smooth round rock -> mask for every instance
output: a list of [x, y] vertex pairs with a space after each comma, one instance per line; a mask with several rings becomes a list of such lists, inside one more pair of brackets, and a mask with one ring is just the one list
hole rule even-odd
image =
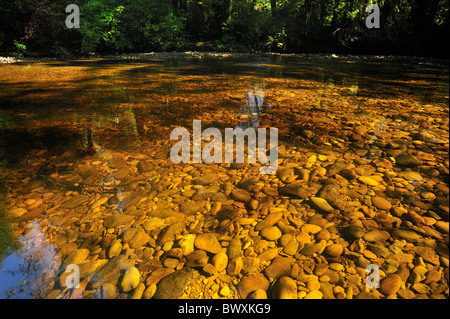
[[27, 209], [18, 207], [14, 207], [10, 209], [9, 209], [7, 213], [8, 217], [11, 218], [17, 218], [23, 215], [27, 212]]
[[145, 299], [151, 299], [154, 295], [156, 292], [157, 287], [156, 284], [152, 283], [154, 284], [150, 284], [144, 291], [142, 298]]
[[226, 268], [228, 264], [228, 257], [226, 253], [222, 252], [220, 252], [213, 257], [211, 262], [214, 267], [216, 268], [217, 272], [221, 272], [226, 269]]
[[260, 235], [264, 238], [268, 240], [273, 241], [278, 239], [282, 236], [282, 232], [281, 231], [278, 227], [274, 226], [270, 226], [272, 227], [267, 227], [262, 230], [261, 229]]
[[316, 290], [308, 292], [306, 296], [302, 299], [322, 299], [323, 297], [323, 293], [319, 290]]
[[88, 249], [82, 248], [74, 251], [67, 256], [64, 262], [63, 267], [64, 268], [71, 264], [75, 264], [77, 265], [81, 263], [86, 259], [90, 252]]
[[242, 278], [238, 285], [238, 291], [242, 299], [246, 299], [248, 294], [259, 289], [262, 289], [263, 291], [267, 291], [269, 287], [269, 282], [265, 276], [259, 273], [251, 275]]
[[333, 213], [334, 211], [333, 207], [324, 199], [319, 197], [311, 197], [311, 201], [315, 207], [321, 211], [322, 212], [329, 213]]
[[365, 176], [359, 176], [358, 179], [365, 184], [371, 186], [377, 186], [380, 184], [377, 181], [369, 177]]
[[423, 237], [413, 231], [405, 229], [402, 229], [398, 228], [400, 229], [395, 229], [392, 233], [393, 238], [403, 239], [407, 241], [412, 243], [419, 242], [422, 238]]
[[358, 239], [362, 237], [363, 237], [365, 232], [363, 228], [355, 225], [350, 225], [344, 229], [344, 232], [347, 237], [351, 239]]
[[390, 202], [385, 199], [381, 197], [377, 197], [377, 196], [372, 198], [372, 204], [377, 208], [381, 210], [386, 210], [386, 211], [390, 210], [392, 206]]
[[251, 196], [249, 192], [243, 189], [237, 188], [236, 188], [231, 192], [231, 196], [234, 200], [243, 202], [247, 203], [251, 201]]
[[163, 262], [164, 267], [171, 269], [172, 269], [176, 268], [179, 263], [178, 259], [172, 258], [165, 258]]
[[231, 259], [230, 259], [227, 266], [227, 274], [231, 276], [236, 276], [241, 272], [243, 265], [243, 261], [242, 257], [235, 257]]
[[385, 242], [390, 236], [389, 232], [377, 229], [374, 229], [364, 234], [363, 237], [364, 240], [370, 242]]
[[197, 235], [194, 242], [194, 246], [198, 249], [215, 254], [222, 252], [223, 249], [218, 240], [217, 237], [210, 233], [204, 233]]
[[418, 166], [422, 164], [422, 162], [413, 155], [409, 154], [404, 154], [400, 155], [395, 158], [396, 164], [397, 166], [406, 167], [411, 167]]
[[333, 244], [326, 247], [325, 246], [324, 253], [327, 255], [331, 257], [337, 257], [341, 256], [344, 250], [344, 248], [342, 245], [338, 244]]
[[411, 289], [417, 293], [422, 294], [427, 294], [429, 293], [431, 289], [430, 287], [423, 283], [414, 283], [411, 287]]
[[277, 279], [289, 275], [291, 271], [291, 267], [289, 262], [287, 258], [279, 256], [276, 256], [272, 261], [270, 265], [264, 269], [264, 273], [269, 280], [270, 278]]
[[265, 290], [261, 289], [257, 289], [257, 290], [251, 292], [247, 295], [247, 299], [267, 299], [267, 294]]
[[305, 224], [301, 227], [301, 231], [310, 234], [315, 234], [321, 231], [323, 229], [319, 226], [314, 224]]
[[222, 287], [219, 291], [219, 295], [223, 297], [226, 297], [230, 295], [231, 291], [229, 287], [230, 286], [226, 286]]
[[141, 299], [145, 290], [145, 285], [144, 283], [140, 283], [133, 291], [130, 297], [130, 299]]
[[122, 245], [120, 241], [117, 241], [109, 248], [108, 252], [108, 256], [110, 259], [114, 257], [119, 255], [122, 250]]
[[283, 252], [287, 254], [292, 256], [296, 254], [299, 248], [299, 244], [295, 239], [291, 239], [285, 246], [283, 249]]
[[415, 293], [413, 291], [405, 289], [401, 289], [397, 292], [397, 296], [402, 299], [411, 299], [415, 298]]
[[297, 299], [297, 286], [296, 281], [295, 281], [291, 278], [287, 276], [283, 276], [276, 282], [273, 288], [272, 293], [272, 298], [277, 299]]
[[139, 270], [135, 267], [131, 267], [126, 271], [122, 280], [121, 285], [122, 291], [127, 292], [132, 290], [136, 288], [139, 284], [140, 279], [140, 275]]
[[117, 294], [116, 287], [116, 286], [110, 283], [107, 283], [103, 285], [101, 289], [101, 295], [103, 299], [115, 299]]
[[185, 289], [191, 278], [193, 273], [192, 269], [188, 267], [185, 267], [181, 269], [174, 272], [163, 278], [159, 281], [157, 285], [157, 289], [153, 299], [177, 299], [181, 297]]

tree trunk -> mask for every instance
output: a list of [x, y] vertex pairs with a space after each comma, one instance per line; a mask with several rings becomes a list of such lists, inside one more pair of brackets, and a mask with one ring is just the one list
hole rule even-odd
[[332, 31], [333, 30], [335, 30], [337, 26], [338, 16], [338, 9], [340, 4], [340, 0], [336, 0], [334, 1], [333, 14], [331, 24]]
[[271, 6], [271, 10], [272, 16], [275, 16], [277, 12], [277, 5], [276, 0], [271, 0], [270, 2]]

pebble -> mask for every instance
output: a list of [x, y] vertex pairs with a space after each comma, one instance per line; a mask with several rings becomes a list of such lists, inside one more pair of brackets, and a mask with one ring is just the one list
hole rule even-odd
[[219, 252], [213, 257], [211, 262], [212, 264], [216, 269], [219, 273], [226, 269], [226, 268], [228, 264], [228, 258], [227, 254], [223, 252]]
[[125, 255], [120, 255], [115, 257], [110, 260], [98, 271], [94, 275], [88, 284], [93, 288], [99, 288], [108, 283], [115, 285], [118, 281], [121, 275], [120, 271], [126, 266], [127, 262]]
[[249, 192], [243, 189], [237, 188], [236, 188], [231, 192], [231, 196], [234, 200], [243, 202], [247, 203], [251, 201], [251, 196]]
[[433, 249], [429, 247], [419, 246], [418, 246], [414, 248], [415, 253], [423, 258], [425, 261], [435, 265], [439, 265], [439, 257]]
[[371, 186], [377, 186], [380, 184], [377, 181], [372, 178], [365, 176], [359, 176], [358, 179], [365, 184]]
[[88, 249], [82, 248], [74, 251], [67, 256], [62, 266], [64, 268], [71, 264], [75, 264], [77, 265], [81, 263], [87, 258], [90, 253], [90, 251]]
[[419, 242], [422, 238], [420, 235], [413, 231], [408, 230], [404, 229], [395, 229], [392, 233], [392, 237], [406, 240], [407, 242], [414, 243]]
[[278, 227], [274, 226], [270, 226], [272, 227], [267, 227], [261, 230], [260, 235], [264, 238], [271, 241], [274, 241], [278, 239], [282, 236], [282, 232], [281, 231]]
[[365, 233], [364, 228], [354, 225], [350, 225], [344, 228], [344, 233], [348, 238], [353, 239], [358, 239], [364, 236]]
[[267, 278], [263, 275], [259, 273], [257, 274], [249, 275], [242, 278], [238, 284], [238, 291], [242, 299], [246, 299], [248, 294], [255, 291], [260, 289], [266, 292], [268, 292], [267, 291], [269, 287], [269, 282]]
[[420, 174], [420, 173], [412, 171], [404, 171], [406, 172], [401, 172], [400, 176], [405, 179], [409, 181], [418, 182], [422, 181], [423, 179], [423, 178]]
[[179, 260], [174, 258], [165, 258], [163, 262], [164, 267], [168, 268], [173, 269], [177, 267], [179, 263]]
[[135, 219], [135, 217], [131, 215], [121, 214], [117, 215], [114, 215], [107, 217], [103, 220], [103, 225], [107, 228], [116, 228], [124, 225], [129, 223]]
[[297, 197], [304, 199], [305, 199], [311, 196], [311, 193], [305, 188], [300, 184], [289, 184], [285, 186], [284, 186], [279, 189], [280, 193], [280, 194]]
[[130, 299], [141, 299], [146, 288], [144, 283], [141, 283], [134, 289], [130, 297]]
[[278, 256], [278, 248], [269, 248], [258, 255], [258, 259], [262, 262], [266, 262], [271, 260]]
[[110, 259], [119, 255], [122, 250], [122, 245], [120, 241], [116, 241], [113, 245], [112, 244], [108, 251], [108, 258], [110, 258]]
[[333, 213], [334, 211], [333, 207], [324, 199], [319, 197], [311, 197], [311, 201], [316, 208], [320, 210], [319, 211], [327, 213]]
[[258, 289], [251, 292], [247, 295], [247, 299], [267, 299], [267, 294], [265, 290], [261, 289]]
[[318, 290], [316, 290], [308, 292], [304, 298], [302, 299], [321, 299], [323, 298], [323, 294], [322, 292]]
[[218, 175], [214, 173], [210, 173], [206, 174], [193, 180], [193, 183], [197, 185], [209, 185], [215, 183], [218, 179]]
[[396, 157], [395, 160], [397, 166], [406, 167], [413, 167], [418, 166], [422, 164], [420, 160], [417, 159], [414, 155], [408, 154], [403, 154]]
[[101, 288], [101, 293], [102, 299], [115, 299], [117, 295], [116, 286], [110, 283], [105, 283]]
[[328, 246], [327, 246], [324, 251], [324, 255], [325, 254], [331, 257], [340, 257], [344, 250], [343, 246], [339, 244], [333, 244]]
[[27, 211], [27, 209], [18, 207], [12, 207], [14, 208], [10, 208], [7, 212], [7, 216], [12, 219], [14, 219], [20, 217], [26, 213]]
[[397, 296], [402, 299], [414, 299], [415, 297], [415, 295], [413, 291], [406, 289], [401, 289], [397, 292]]
[[271, 294], [273, 299], [297, 299], [297, 285], [295, 281], [291, 278], [287, 276], [282, 276], [284, 277], [279, 278], [275, 284], [272, 290], [272, 294]]
[[290, 275], [291, 271], [291, 268], [289, 260], [285, 257], [277, 256], [271, 262], [269, 266], [264, 269], [264, 273], [267, 278], [271, 279], [277, 279], [281, 277]]
[[185, 267], [172, 273], [163, 278], [158, 282], [156, 292], [153, 297], [153, 299], [177, 299], [181, 297], [188, 283], [192, 276], [192, 269], [188, 267]]
[[205, 250], [194, 250], [192, 253], [187, 256], [187, 259], [186, 266], [191, 267], [204, 267], [208, 262], [209, 258]]
[[301, 227], [301, 231], [306, 233], [309, 234], [315, 234], [321, 231], [323, 229], [319, 226], [314, 224], [305, 224]]
[[219, 291], [219, 295], [223, 297], [227, 297], [231, 294], [231, 290], [230, 290], [229, 286], [226, 286], [222, 287]]
[[194, 243], [195, 248], [214, 254], [217, 254], [223, 251], [223, 248], [219, 242], [216, 236], [211, 233], [203, 233], [196, 236]]
[[189, 235], [182, 237], [178, 242], [178, 247], [180, 247], [184, 256], [188, 255], [194, 251], [194, 244], [196, 236], [195, 234], [189, 234]]
[[151, 284], [147, 286], [143, 293], [142, 298], [145, 299], [149, 299], [153, 298], [154, 294], [156, 293], [157, 285], [155, 284]]
[[299, 243], [294, 239], [292, 239], [284, 246], [283, 251], [284, 253], [292, 256], [296, 254], [297, 253], [299, 248]]
[[139, 270], [135, 267], [130, 267], [125, 273], [123, 278], [121, 282], [121, 287], [122, 291], [127, 292], [128, 292], [134, 289], [139, 285], [140, 279], [140, 275]]
[[243, 261], [242, 257], [233, 257], [235, 258], [231, 258], [228, 262], [227, 269], [227, 274], [231, 276], [236, 276], [241, 272], [243, 265]]
[[370, 242], [385, 242], [390, 236], [389, 232], [377, 229], [374, 229], [364, 234], [363, 237], [364, 240]]
[[397, 293], [401, 287], [402, 285], [402, 281], [400, 276], [396, 274], [392, 274], [380, 281], [380, 291], [385, 295], [392, 295]]
[[426, 294], [430, 293], [431, 288], [425, 284], [423, 283], [414, 283], [411, 287], [411, 289], [415, 292], [419, 294]]
[[373, 197], [372, 200], [372, 204], [377, 208], [381, 210], [390, 210], [392, 206], [390, 202], [383, 198], [379, 197]]

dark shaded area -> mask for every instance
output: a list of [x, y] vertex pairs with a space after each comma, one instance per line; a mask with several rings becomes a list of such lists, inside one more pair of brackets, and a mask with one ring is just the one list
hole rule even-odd
[[72, 12], [66, 13], [67, 0], [14, 0], [1, 2], [2, 22], [0, 29], [0, 52], [18, 56], [47, 56], [68, 57], [92, 53], [111, 53], [165, 51], [188, 51], [276, 52], [315, 53], [328, 52], [362, 54], [406, 55], [447, 57], [449, 53], [448, 0], [385, 0], [375, 1], [379, 6], [380, 28], [367, 28], [366, 19], [372, 20], [371, 12], [366, 12], [367, 0], [202, 0], [136, 0], [81, 0], [76, 2], [80, 10], [80, 28], [66, 28], [66, 19]]

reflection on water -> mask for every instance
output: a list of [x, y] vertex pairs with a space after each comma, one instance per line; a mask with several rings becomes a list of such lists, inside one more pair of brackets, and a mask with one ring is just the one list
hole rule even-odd
[[[49, 61], [0, 65], [0, 196], [7, 220], [23, 247], [16, 251], [10, 249], [0, 265], [0, 298], [67, 298], [66, 291], [60, 284], [60, 262], [75, 250], [86, 249], [90, 252], [80, 263], [86, 285], [75, 295], [85, 298], [107, 295], [118, 298], [131, 297], [120, 286], [125, 266], [116, 260], [111, 247], [139, 269], [141, 280], [147, 287], [162, 274], [181, 268], [187, 261], [177, 248], [183, 247], [179, 236], [209, 232], [221, 235], [221, 243], [231, 244], [230, 237], [242, 240], [246, 258], [254, 258], [267, 249], [280, 246], [281, 241], [263, 240], [255, 228], [268, 213], [284, 212], [283, 219], [276, 225], [296, 238], [294, 244], [305, 245], [298, 231], [303, 223], [317, 223], [327, 229], [319, 234], [324, 241], [344, 245], [351, 253], [335, 260], [323, 255], [291, 254], [300, 269], [298, 280], [318, 269], [340, 262], [344, 265], [335, 294], [339, 296], [351, 286], [353, 294], [365, 291], [355, 269], [363, 267], [366, 260], [392, 260], [384, 264], [387, 273], [396, 265], [407, 260], [406, 267], [424, 262], [411, 255], [416, 242], [406, 244], [403, 255], [380, 259], [362, 251], [360, 241], [354, 244], [341, 237], [341, 229], [351, 224], [366, 229], [386, 229], [392, 232], [393, 225], [400, 225], [428, 237], [422, 244], [436, 251], [427, 267], [443, 274], [431, 289], [443, 296], [448, 286], [442, 270], [448, 257], [448, 232], [444, 235], [448, 214], [448, 97], [448, 70], [438, 65], [423, 65], [412, 61], [324, 59], [269, 56], [237, 59], [148, 59], [123, 61], [101, 60]], [[171, 130], [178, 126], [191, 127], [194, 119], [201, 120], [203, 128], [252, 127], [278, 127], [283, 173], [262, 177], [256, 172], [257, 166], [195, 165], [173, 165], [168, 158]], [[197, 298], [220, 298], [219, 289], [232, 284], [212, 271], [214, 278], [208, 281], [204, 272], [189, 296]], [[309, 200], [313, 195], [325, 197], [340, 214], [321, 213]], [[398, 167], [394, 158], [406, 152], [415, 154], [422, 163], [420, 167]], [[96, 267], [112, 260], [118, 263], [106, 269], [107, 284], [87, 283], [93, 274], [101, 272]], [[388, 198], [394, 210], [386, 212], [371, 205], [374, 196]], [[283, 185], [302, 185], [301, 196], [282, 193]], [[424, 216], [425, 230], [416, 227], [411, 210]], [[231, 193], [234, 187], [246, 188], [252, 197], [240, 196]], [[397, 242], [389, 241], [389, 251], [398, 252]], [[194, 184], [198, 177], [207, 175], [212, 180]], [[250, 186], [240, 180], [247, 177], [256, 178]], [[166, 227], [176, 234], [165, 238]], [[312, 236], [306, 244], [322, 242]], [[125, 221], [114, 221], [114, 216], [124, 216]], [[233, 282], [242, 277], [231, 275]], [[181, 221], [185, 228], [176, 229]], [[345, 165], [347, 171], [338, 176]]]
[[260, 122], [259, 119], [262, 114], [267, 112], [272, 108], [271, 104], [264, 100], [264, 80], [261, 80], [250, 83], [248, 91], [245, 97], [244, 103], [240, 108], [242, 115], [240, 116], [243, 123], [238, 125], [244, 129], [248, 127], [252, 127], [256, 128], [260, 126]]

